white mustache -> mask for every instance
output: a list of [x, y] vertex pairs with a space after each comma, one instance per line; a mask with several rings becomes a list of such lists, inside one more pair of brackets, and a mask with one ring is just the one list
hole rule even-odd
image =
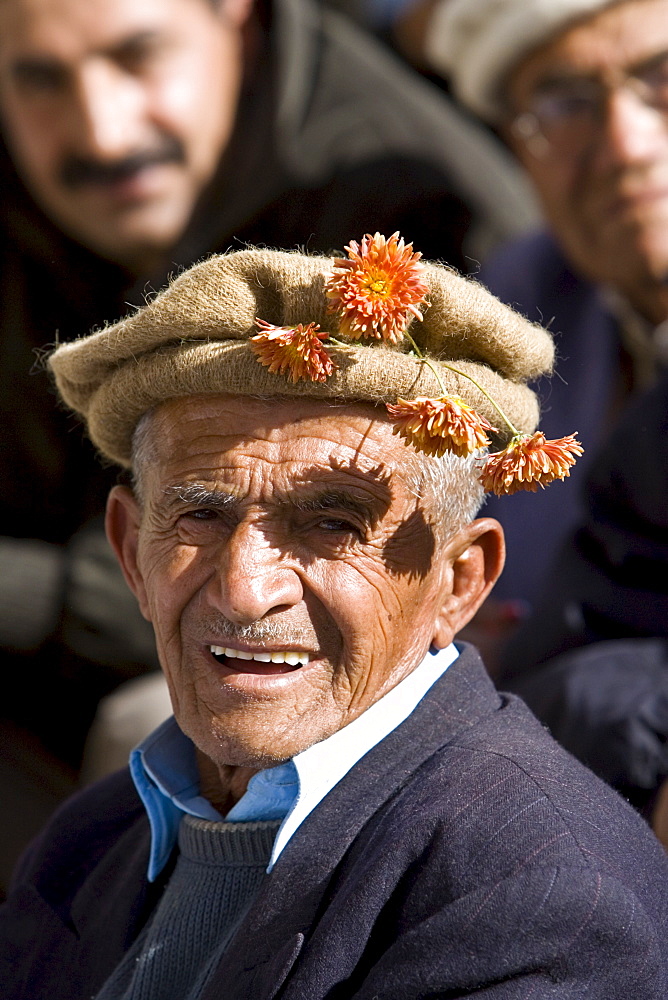
[[220, 618], [208, 624], [208, 632], [215, 637], [250, 642], [260, 643], [267, 640], [274, 640], [285, 646], [302, 646], [306, 648], [315, 648], [317, 641], [315, 635], [309, 631], [287, 628], [274, 621], [258, 621], [244, 626], [236, 624], [224, 618]]

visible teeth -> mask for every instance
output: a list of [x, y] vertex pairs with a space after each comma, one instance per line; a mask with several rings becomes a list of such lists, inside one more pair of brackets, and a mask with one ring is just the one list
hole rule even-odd
[[286, 651], [259, 652], [253, 653], [246, 651], [212, 645], [210, 647], [211, 653], [216, 656], [225, 656], [229, 658], [239, 658], [243, 660], [255, 660], [261, 662], [271, 662], [279, 664], [286, 663], [291, 666], [302, 665], [307, 665], [309, 658], [306, 652]]

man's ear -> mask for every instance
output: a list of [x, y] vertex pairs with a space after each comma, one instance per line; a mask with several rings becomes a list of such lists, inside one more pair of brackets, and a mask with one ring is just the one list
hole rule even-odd
[[442, 607], [435, 626], [433, 644], [437, 648], [444, 648], [474, 615], [488, 595], [502, 571], [505, 559], [505, 546], [502, 526], [493, 518], [482, 518], [472, 522], [454, 536], [446, 546], [447, 567]]
[[137, 599], [142, 615], [150, 621], [147, 598], [142, 575], [139, 568], [137, 559], [141, 511], [133, 493], [127, 486], [115, 486], [110, 492], [106, 508], [105, 527], [108, 540], [120, 565], [127, 583]]

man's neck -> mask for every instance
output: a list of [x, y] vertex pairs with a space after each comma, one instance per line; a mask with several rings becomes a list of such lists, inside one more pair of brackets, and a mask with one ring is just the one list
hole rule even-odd
[[236, 803], [244, 795], [251, 777], [261, 769], [243, 766], [225, 765], [218, 766], [197, 748], [196, 752], [198, 769], [200, 777], [200, 787], [201, 795], [215, 807], [222, 816], [226, 815]]
[[[132, 254], [124, 255], [122, 260], [120, 255], [112, 263], [118, 264], [124, 268], [135, 282], [145, 281], [150, 283], [152, 280], [159, 281], [162, 285], [163, 277], [168, 268], [171, 257], [170, 251], [149, 249]], [[110, 254], [108, 259], [112, 259]]]

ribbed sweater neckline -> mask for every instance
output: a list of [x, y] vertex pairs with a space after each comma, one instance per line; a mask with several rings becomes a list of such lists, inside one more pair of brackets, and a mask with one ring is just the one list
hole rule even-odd
[[184, 858], [207, 865], [264, 865], [268, 864], [276, 834], [280, 826], [280, 821], [228, 822], [213, 822], [185, 815], [180, 823], [178, 839], [179, 849]]

